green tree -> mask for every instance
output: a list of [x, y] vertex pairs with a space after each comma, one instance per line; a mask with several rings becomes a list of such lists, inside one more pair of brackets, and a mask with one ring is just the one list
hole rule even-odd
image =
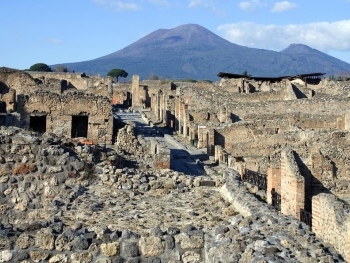
[[125, 78], [129, 75], [128, 74], [124, 69], [114, 69], [110, 70], [107, 74], [107, 76], [110, 76], [116, 78], [116, 79], [118, 83], [118, 77], [122, 77]]
[[190, 82], [195, 83], [198, 81], [190, 78], [186, 78], [181, 81], [183, 82]]
[[52, 70], [47, 64], [41, 63], [37, 63], [33, 65], [29, 68], [29, 71], [35, 71], [48, 72], [52, 72]]

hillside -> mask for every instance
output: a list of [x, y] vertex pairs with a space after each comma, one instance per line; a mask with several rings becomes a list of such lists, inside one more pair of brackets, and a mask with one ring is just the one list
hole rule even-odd
[[187, 24], [171, 29], [160, 29], [155, 31], [126, 47], [115, 52], [93, 60], [73, 63], [64, 63], [69, 69], [90, 74], [98, 74], [105, 75], [111, 68], [124, 68], [130, 75], [139, 74], [141, 79], [145, 79], [152, 73], [162, 78], [169, 77], [175, 79], [187, 78], [216, 80], [218, 71], [224, 72], [241, 73], [246, 71], [255, 76], [273, 76], [290, 75], [314, 72], [323, 72], [329, 74], [350, 71], [350, 64], [304, 45], [294, 44], [279, 52], [269, 50], [250, 48], [231, 43], [199, 25], [193, 24]]

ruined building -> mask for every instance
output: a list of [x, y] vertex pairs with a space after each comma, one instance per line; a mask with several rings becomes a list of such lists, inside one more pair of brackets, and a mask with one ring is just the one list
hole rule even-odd
[[109, 78], [104, 79], [97, 77], [89, 77], [84, 74], [77, 74], [71, 73], [67, 74], [57, 73], [25, 72], [17, 70], [5, 68], [1, 68], [0, 71], [0, 121], [1, 125], [15, 126], [41, 133], [48, 132], [73, 138], [83, 138], [88, 140], [92, 143], [112, 143], [113, 123], [113, 118], [111, 114], [111, 104], [108, 96], [111, 83]]
[[133, 76], [133, 83], [130, 88], [133, 108], [147, 114], [157, 122], [172, 128], [173, 132], [198, 148], [204, 149], [213, 161], [219, 165], [230, 167], [238, 171], [243, 181], [249, 182], [265, 193], [263, 197], [269, 203], [285, 214], [296, 218], [310, 225], [317, 236], [332, 244], [346, 259], [350, 260], [350, 133], [350, 82], [335, 82], [323, 77], [323, 73], [304, 74], [296, 76], [285, 76], [277, 78], [261, 78], [220, 72], [221, 81], [216, 83], [199, 82], [195, 83], [152, 81], [139, 82], [138, 76]]
[[[296, 76], [285, 76], [277, 78], [261, 78], [220, 72], [221, 81], [216, 83], [200, 82], [195, 83], [158, 81], [140, 81], [138, 76], [134, 75], [132, 84], [113, 84], [111, 79], [72, 73], [31, 73], [5, 68], [0, 68], [0, 125], [9, 125], [20, 127], [40, 133], [47, 132], [72, 138], [84, 139], [94, 143], [113, 143], [113, 131], [112, 104], [122, 104], [144, 113], [151, 122], [169, 127], [176, 136], [198, 148], [206, 151], [212, 162], [220, 166], [232, 168], [240, 173], [241, 180], [257, 188], [256, 193], [283, 214], [294, 217], [308, 224], [317, 236], [332, 244], [346, 260], [350, 261], [350, 131], [350, 82], [345, 81], [337, 82], [324, 78], [322, 73], [303, 74]], [[151, 153], [156, 155], [155, 162], [156, 167], [171, 167], [166, 150], [152, 143]], [[166, 162], [162, 159], [167, 156]]]

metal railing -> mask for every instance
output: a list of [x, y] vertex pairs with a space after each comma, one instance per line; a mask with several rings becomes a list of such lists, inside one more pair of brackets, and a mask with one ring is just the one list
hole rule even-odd
[[271, 191], [272, 201], [272, 206], [276, 208], [276, 209], [280, 211], [281, 209], [281, 196], [280, 194], [276, 192], [274, 188], [273, 187]]
[[305, 211], [304, 209], [300, 209], [300, 221], [305, 223], [306, 224], [310, 226], [311, 229], [312, 226], [312, 213], [310, 212]]
[[258, 187], [258, 188], [262, 189], [266, 191], [267, 189], [267, 176], [263, 174], [261, 174], [257, 172], [246, 169], [245, 172], [243, 179], [244, 182], [247, 182]]

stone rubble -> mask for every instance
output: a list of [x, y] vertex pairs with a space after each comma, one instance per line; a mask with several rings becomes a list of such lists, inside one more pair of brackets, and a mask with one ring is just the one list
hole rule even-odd
[[[206, 167], [209, 175], [193, 176], [170, 170], [156, 170], [146, 165], [149, 161], [142, 138], [136, 137], [129, 125], [121, 130], [116, 146], [85, 145], [71, 139], [62, 138], [46, 133], [41, 136], [13, 127], [0, 127], [0, 262], [47, 262], [51, 263], [66, 262], [231, 262], [344, 262], [334, 249], [318, 240], [306, 225], [296, 220], [280, 215], [272, 208], [262, 203], [247, 192], [233, 170], [221, 171]], [[128, 148], [126, 142], [137, 147]], [[120, 146], [130, 150], [122, 152]], [[133, 162], [128, 162], [137, 155]]]

